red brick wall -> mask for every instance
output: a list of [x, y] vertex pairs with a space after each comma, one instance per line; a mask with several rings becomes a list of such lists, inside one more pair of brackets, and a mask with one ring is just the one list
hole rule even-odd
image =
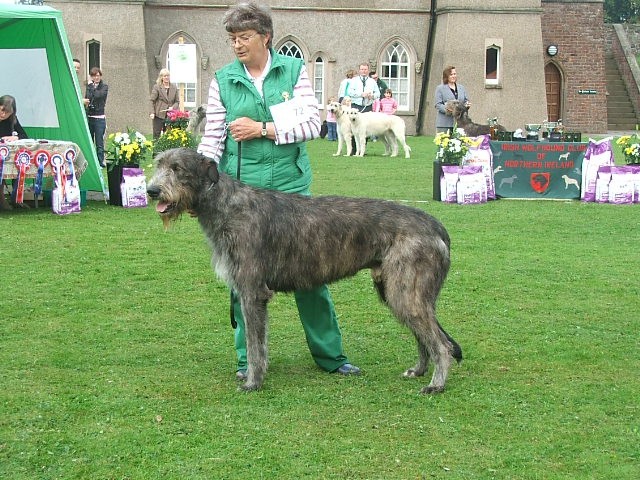
[[[564, 124], [568, 129], [585, 133], [605, 133], [607, 129], [607, 111], [603, 3], [560, 2], [562, 1], [547, 2], [543, 0], [542, 33], [545, 63], [552, 60], [546, 53], [546, 49], [549, 44], [557, 44], [559, 53], [552, 58], [562, 73], [562, 101], [561, 114]], [[595, 90], [597, 94], [580, 94], [578, 90]]]

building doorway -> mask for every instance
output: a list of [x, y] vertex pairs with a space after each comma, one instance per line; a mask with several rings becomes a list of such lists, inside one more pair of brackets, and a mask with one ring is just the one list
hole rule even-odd
[[545, 80], [547, 104], [547, 114], [549, 122], [556, 122], [561, 119], [562, 106], [561, 101], [562, 83], [560, 71], [554, 63], [548, 63], [545, 67]]

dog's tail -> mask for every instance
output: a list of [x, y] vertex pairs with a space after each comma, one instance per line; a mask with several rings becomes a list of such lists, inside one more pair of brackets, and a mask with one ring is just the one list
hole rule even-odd
[[463, 359], [462, 351], [461, 348], [457, 342], [443, 329], [441, 325], [437, 321], [439, 327], [441, 331], [447, 338], [451, 344], [452, 348], [451, 354], [456, 360], [459, 364]]

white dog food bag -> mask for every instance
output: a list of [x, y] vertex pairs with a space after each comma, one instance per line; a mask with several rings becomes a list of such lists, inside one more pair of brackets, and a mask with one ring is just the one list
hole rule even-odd
[[632, 169], [628, 166], [611, 166], [611, 180], [609, 184], [609, 188], [608, 197], [609, 203], [616, 204], [632, 204], [634, 199], [634, 184], [632, 176]]
[[442, 165], [442, 173], [440, 180], [441, 201], [447, 203], [457, 203], [457, 186], [459, 179], [459, 172], [461, 167], [454, 165]]
[[136, 207], [147, 207], [146, 179], [141, 168], [123, 168], [121, 188], [122, 202], [123, 207], [131, 208]]
[[607, 137], [598, 141], [590, 138], [586, 149], [582, 166], [582, 181], [581, 200], [587, 202], [592, 202], [596, 201], [596, 182], [599, 168], [604, 165], [614, 165], [614, 158], [612, 144], [612, 137]]
[[459, 181], [457, 185], [457, 203], [462, 204], [475, 204], [486, 203], [487, 199], [487, 187], [484, 173], [481, 165], [470, 165], [462, 167], [459, 173]]
[[609, 185], [611, 181], [611, 171], [612, 167], [608, 165], [600, 166], [597, 172], [595, 186], [595, 201], [599, 203], [607, 203], [609, 200]]
[[51, 193], [52, 210], [55, 214], [64, 215], [74, 213], [79, 213], [81, 210], [81, 206], [80, 189], [77, 181], [73, 175], [67, 175], [67, 176], [60, 186], [56, 186]]
[[487, 199], [496, 199], [495, 188], [495, 182], [493, 172], [493, 157], [490, 146], [490, 135], [481, 135], [471, 139], [472, 143], [467, 154], [462, 162], [462, 166], [471, 165], [480, 165], [485, 179]]

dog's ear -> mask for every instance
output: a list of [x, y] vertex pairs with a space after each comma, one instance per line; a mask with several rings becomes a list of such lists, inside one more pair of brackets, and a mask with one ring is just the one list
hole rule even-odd
[[199, 172], [199, 176], [203, 177], [205, 176], [211, 183], [216, 184], [219, 179], [219, 174], [216, 162], [208, 158], [201, 154], [198, 154], [200, 158]]
[[219, 174], [216, 162], [209, 160], [207, 160], [207, 176], [212, 183], [215, 184], [218, 182], [219, 178]]

